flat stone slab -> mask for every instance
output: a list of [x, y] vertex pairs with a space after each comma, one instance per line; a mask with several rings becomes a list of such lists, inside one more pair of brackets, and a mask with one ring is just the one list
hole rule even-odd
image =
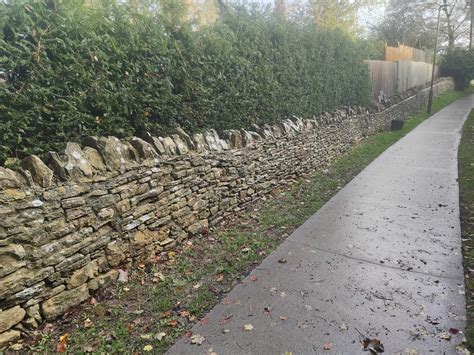
[[[191, 344], [191, 338], [183, 337], [169, 350], [168, 354], [281, 354], [289, 351], [295, 354], [324, 353], [324, 343], [332, 343], [332, 350], [327, 353], [350, 354], [363, 353], [358, 331], [381, 340], [387, 354], [403, 353], [406, 349], [416, 349], [419, 354], [434, 353], [455, 354], [455, 346], [461, 342], [462, 334], [452, 335], [450, 340], [444, 339], [450, 328], [463, 330], [465, 326], [465, 301], [462, 263], [457, 174], [457, 151], [462, 125], [473, 105], [473, 96], [468, 96], [457, 101], [431, 117], [387, 150], [355, 178], [271, 254], [192, 330], [193, 334], [200, 334], [206, 338], [202, 345]], [[246, 324], [252, 324], [253, 330], [243, 330]]]

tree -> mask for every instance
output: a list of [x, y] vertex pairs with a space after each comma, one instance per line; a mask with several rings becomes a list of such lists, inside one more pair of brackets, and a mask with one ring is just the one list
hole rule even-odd
[[362, 30], [358, 23], [358, 14], [359, 10], [375, 5], [381, 2], [376, 0], [309, 0], [309, 10], [316, 23], [323, 27], [328, 28], [339, 29], [343, 32], [353, 37], [361, 33]]
[[362, 9], [370, 7], [383, 2], [383, 0], [307, 0], [303, 1], [293, 0], [275, 0], [274, 3], [276, 11], [285, 16], [294, 17], [299, 17], [305, 19], [311, 18], [319, 27], [340, 30], [354, 39], [364, 31], [358, 24], [358, 12]]
[[[437, 19], [439, 4], [435, 2], [426, 2], [422, 0], [390, 0], [387, 9], [386, 14], [380, 24], [375, 26], [374, 30], [378, 35], [380, 39], [384, 40], [388, 43], [394, 45], [401, 43], [422, 49], [429, 49], [433, 47], [434, 37], [436, 33]], [[457, 45], [462, 45], [466, 43], [469, 33], [469, 13], [468, 4], [471, 0], [451, 0], [448, 7], [442, 9], [440, 20], [440, 39], [446, 48], [453, 48]]]

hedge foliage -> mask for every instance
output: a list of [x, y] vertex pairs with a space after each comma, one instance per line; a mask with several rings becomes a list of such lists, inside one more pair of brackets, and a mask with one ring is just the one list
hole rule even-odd
[[364, 48], [337, 31], [319, 29], [310, 21], [284, 19], [271, 11], [248, 7], [228, 6], [221, 12], [217, 24], [196, 30], [178, 20], [180, 8], [173, 0], [162, 0], [136, 6], [137, 1], [128, 2], [112, 0], [93, 1], [79, 0], [12, 0], [0, 4], [0, 21], [3, 31], [0, 47], [0, 68], [5, 74], [7, 82], [0, 85], [0, 162], [7, 157], [21, 157], [27, 154], [61, 149], [66, 141], [79, 141], [87, 135], [113, 135], [124, 137], [146, 131], [163, 135], [178, 125], [191, 132], [212, 128], [219, 130], [248, 127], [254, 124], [274, 123], [291, 115], [307, 116], [334, 109], [342, 105], [364, 105], [368, 103], [370, 87], [367, 67], [363, 64]]
[[456, 89], [463, 90], [470, 86], [470, 80], [474, 80], [474, 50], [469, 50], [460, 48], [456, 48], [456, 49], [448, 51], [444, 58], [443, 62], [441, 66], [441, 71], [443, 76], [451, 76], [454, 78], [456, 85]]

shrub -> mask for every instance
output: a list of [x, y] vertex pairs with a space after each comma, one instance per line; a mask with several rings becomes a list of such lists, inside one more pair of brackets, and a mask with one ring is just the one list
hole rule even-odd
[[442, 76], [451, 76], [455, 79], [456, 85], [457, 90], [464, 90], [470, 85], [470, 81], [474, 78], [474, 50], [469, 50], [459, 48], [449, 51], [446, 55], [441, 66]]
[[368, 69], [362, 62], [364, 54], [362, 48], [339, 32], [315, 28], [314, 23], [284, 19], [268, 10], [240, 7], [226, 7], [216, 24], [194, 31], [189, 24], [178, 22], [173, 0], [167, 0], [138, 7], [135, 0], [129, 3], [110, 0], [94, 1], [92, 6], [89, 1], [29, 0], [14, 0], [0, 4], [3, 29], [0, 50], [0, 68], [6, 73], [7, 82], [0, 86], [0, 162], [9, 156], [20, 157], [29, 154], [61, 149], [66, 141], [79, 141], [87, 135], [113, 135], [123, 137], [147, 131], [157, 134], [166, 134], [178, 125], [191, 132], [212, 128], [219, 129], [246, 128], [254, 124], [274, 123], [291, 115], [307, 116], [334, 109], [342, 105], [366, 105], [369, 101], [369, 85]]

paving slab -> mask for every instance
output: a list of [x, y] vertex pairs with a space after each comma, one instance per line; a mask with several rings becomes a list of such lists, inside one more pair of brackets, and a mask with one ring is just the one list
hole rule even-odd
[[[457, 174], [457, 152], [462, 126], [473, 105], [473, 96], [467, 96], [450, 105], [428, 119], [382, 154], [291, 235], [198, 324], [191, 331], [206, 338], [202, 345], [191, 344], [190, 338], [183, 337], [169, 350], [168, 354], [282, 354], [286, 352], [297, 354], [331, 353], [336, 354], [363, 354], [359, 332], [381, 340], [387, 354], [401, 354], [409, 348], [421, 354], [456, 354], [455, 348], [462, 340], [463, 334], [452, 335], [450, 340], [445, 339], [450, 328], [463, 330], [465, 326], [465, 301], [462, 263]], [[333, 343], [330, 351], [322, 349], [325, 343]], [[243, 329], [248, 323], [254, 327], [250, 331]]]

